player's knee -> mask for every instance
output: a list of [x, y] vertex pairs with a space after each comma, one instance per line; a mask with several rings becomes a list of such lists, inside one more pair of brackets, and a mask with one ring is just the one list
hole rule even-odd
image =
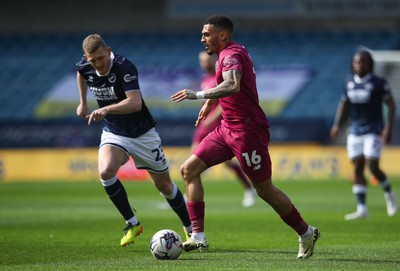
[[184, 165], [186, 164], [182, 164], [180, 167], [180, 172], [183, 179], [184, 180], [188, 173], [188, 170], [186, 166]]
[[379, 165], [377, 163], [373, 162], [374, 163], [371, 163], [368, 165], [369, 169], [372, 173], [376, 175], [377, 174], [380, 172]]
[[180, 169], [181, 175], [184, 181], [187, 182], [192, 179], [193, 175], [191, 168], [187, 163], [185, 163], [181, 165]]
[[106, 168], [101, 168], [99, 171], [100, 178], [104, 180], [107, 180], [113, 178], [116, 174], [116, 170], [115, 170], [110, 167], [104, 167]]

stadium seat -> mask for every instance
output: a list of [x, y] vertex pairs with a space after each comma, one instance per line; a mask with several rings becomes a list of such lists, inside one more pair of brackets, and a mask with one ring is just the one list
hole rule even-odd
[[[292, 30], [279, 29], [271, 30], [240, 32], [234, 38], [248, 47], [256, 67], [267, 66], [296, 66], [301, 65], [310, 67], [315, 71], [315, 75], [309, 83], [290, 101], [282, 112], [281, 117], [317, 116], [330, 117], [334, 114], [337, 102], [342, 92], [342, 85], [350, 66], [349, 59], [359, 46], [366, 46], [372, 49], [393, 49], [400, 44], [398, 32], [389, 30], [365, 30], [359, 31], [343, 29], [333, 30]], [[0, 102], [2, 109], [0, 119], [21, 118], [29, 118], [33, 116], [36, 107], [43, 98], [50, 87], [54, 85], [61, 76], [75, 68], [75, 64], [82, 54], [80, 46], [83, 34], [73, 34], [50, 33], [42, 34], [14, 34], [0, 34], [0, 61], [6, 68], [0, 72], [0, 85], [3, 93], [13, 93], [13, 95], [2, 95]], [[199, 35], [195, 33], [157, 33], [121, 33], [104, 35], [107, 41], [112, 48], [131, 59], [141, 69], [165, 68], [171, 70], [186, 68], [197, 68], [197, 52], [202, 49]], [[308, 106], [312, 100], [313, 107]], [[16, 94], [20, 99], [15, 99]], [[179, 114], [174, 117], [179, 118]]]

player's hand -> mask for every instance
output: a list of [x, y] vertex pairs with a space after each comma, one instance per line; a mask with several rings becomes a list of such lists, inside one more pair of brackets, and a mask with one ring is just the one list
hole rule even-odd
[[196, 94], [197, 92], [193, 90], [189, 89], [184, 89], [180, 91], [171, 96], [171, 100], [176, 102], [180, 102], [186, 99], [195, 100], [197, 99]]
[[384, 144], [387, 144], [391, 142], [391, 133], [390, 129], [389, 129], [385, 127], [382, 131], [381, 136], [382, 140]]
[[106, 108], [100, 108], [96, 110], [95, 110], [89, 115], [86, 116], [86, 117], [88, 120], [88, 125], [92, 125], [90, 124], [94, 121], [100, 121], [104, 119], [107, 116], [108, 112]]
[[196, 128], [199, 125], [200, 121], [204, 120], [206, 119], [208, 115], [211, 110], [211, 107], [213, 107], [206, 102], [202, 107], [198, 115], [198, 117], [195, 123]]
[[78, 117], [81, 118], [86, 118], [87, 115], [89, 110], [87, 105], [79, 104], [76, 111]]
[[335, 125], [331, 128], [330, 135], [331, 139], [334, 140], [336, 139], [339, 133], [339, 127], [336, 125]]

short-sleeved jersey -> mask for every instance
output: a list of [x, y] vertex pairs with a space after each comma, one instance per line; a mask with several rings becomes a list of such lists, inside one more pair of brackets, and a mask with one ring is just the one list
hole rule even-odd
[[216, 80], [219, 85], [223, 80], [223, 72], [230, 70], [238, 70], [241, 74], [240, 91], [236, 94], [218, 99], [223, 110], [223, 118], [222, 125], [232, 130], [247, 130], [262, 126], [269, 127], [269, 123], [262, 109], [259, 104], [258, 94], [256, 84], [256, 76], [252, 61], [245, 47], [235, 42], [229, 42], [225, 48], [219, 53], [219, 57], [216, 68]]
[[[77, 70], [86, 81], [88, 86], [100, 107], [104, 107], [109, 105], [118, 103], [127, 98], [125, 92], [128, 91], [140, 91], [138, 79], [138, 73], [134, 64], [124, 57], [119, 55], [115, 55], [111, 52], [111, 67], [107, 74], [100, 76], [84, 57], [77, 64]], [[103, 130], [110, 132], [114, 134], [128, 137], [135, 138], [145, 133], [155, 126], [155, 122], [145, 104], [142, 98], [142, 109], [137, 112], [126, 114], [110, 114], [105, 117], [103, 121], [104, 125]]]
[[390, 87], [386, 80], [373, 74], [367, 74], [364, 78], [360, 78], [356, 75], [352, 75], [347, 79], [344, 93], [342, 99], [347, 100], [350, 105], [350, 133], [360, 135], [372, 133], [373, 134], [380, 134], [384, 126], [382, 103], [392, 95]]

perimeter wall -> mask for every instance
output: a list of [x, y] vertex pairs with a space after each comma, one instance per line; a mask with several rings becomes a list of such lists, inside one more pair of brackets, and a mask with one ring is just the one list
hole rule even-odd
[[[44, 149], [0, 150], [0, 182], [61, 181], [97, 181], [99, 177], [97, 171], [97, 148], [76, 148], [72, 149]], [[313, 180], [352, 180], [352, 167], [347, 157], [346, 148], [338, 146], [323, 146], [311, 144], [303, 145], [271, 145], [270, 150], [273, 167], [273, 179], [278, 181]], [[179, 169], [180, 166], [190, 154], [190, 149], [186, 147], [164, 147], [165, 154], [169, 161], [172, 180], [181, 181]], [[381, 162], [383, 170], [391, 177], [400, 177], [399, 167], [400, 163], [400, 147], [385, 147]], [[132, 161], [128, 161], [118, 172], [120, 179], [137, 181], [148, 180], [147, 172], [136, 169]], [[232, 172], [222, 165], [218, 165], [203, 173], [203, 180], [219, 180], [234, 179]]]

